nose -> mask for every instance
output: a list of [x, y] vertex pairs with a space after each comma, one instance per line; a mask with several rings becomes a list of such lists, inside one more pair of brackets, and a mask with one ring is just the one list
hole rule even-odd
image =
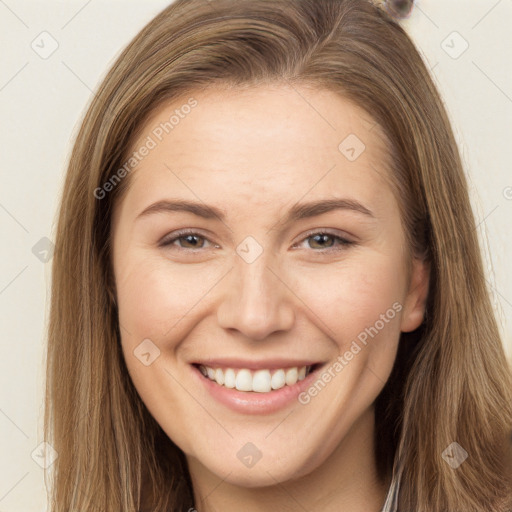
[[287, 287], [285, 277], [278, 269], [271, 257], [264, 251], [256, 261], [248, 263], [238, 256], [235, 257], [235, 268], [230, 272], [230, 276], [224, 283], [223, 299], [218, 308], [217, 315], [219, 325], [225, 329], [237, 330], [249, 340], [264, 340], [273, 332], [290, 330], [295, 320], [293, 304], [293, 292]]

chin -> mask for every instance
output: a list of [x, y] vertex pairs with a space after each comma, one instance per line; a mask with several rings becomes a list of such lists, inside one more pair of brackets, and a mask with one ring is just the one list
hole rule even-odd
[[282, 457], [274, 452], [268, 451], [268, 455], [262, 454], [262, 458], [251, 467], [247, 467], [235, 457], [233, 463], [220, 465], [216, 464], [215, 461], [209, 461], [197, 459], [197, 462], [205, 467], [209, 471], [225, 482], [235, 486], [250, 488], [260, 488], [274, 486], [278, 483], [284, 482], [296, 479], [306, 475], [314, 470], [315, 466], [309, 458], [295, 456], [294, 458]]

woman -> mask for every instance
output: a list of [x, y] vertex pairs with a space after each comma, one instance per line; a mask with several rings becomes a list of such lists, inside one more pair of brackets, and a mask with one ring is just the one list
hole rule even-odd
[[135, 38], [111, 68], [87, 112], [72, 153], [62, 199], [54, 257], [47, 376], [46, 438], [57, 452], [50, 510], [128, 511], [239, 510], [464, 511], [506, 511], [512, 508], [511, 480], [512, 380], [489, 301], [461, 159], [441, 100], [415, 47], [396, 20], [401, 1], [386, 9], [367, 0], [214, 0], [178, 0], [149, 23]]

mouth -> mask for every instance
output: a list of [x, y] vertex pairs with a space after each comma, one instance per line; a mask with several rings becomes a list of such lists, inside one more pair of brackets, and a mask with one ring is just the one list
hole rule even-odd
[[246, 393], [274, 393], [282, 388], [295, 386], [297, 382], [302, 381], [321, 367], [324, 363], [317, 363], [299, 366], [284, 366], [280, 368], [261, 368], [256, 370], [247, 368], [236, 368], [224, 366], [211, 366], [204, 364], [194, 363], [193, 365], [201, 374], [206, 379], [211, 381], [220, 387], [235, 390]]
[[327, 366], [328, 362], [317, 362], [302, 360], [277, 359], [270, 361], [257, 361], [234, 359], [211, 359], [207, 361], [200, 361], [190, 364], [193, 380], [217, 403], [239, 414], [248, 415], [271, 415], [297, 404], [299, 396], [315, 382], [323, 368]]

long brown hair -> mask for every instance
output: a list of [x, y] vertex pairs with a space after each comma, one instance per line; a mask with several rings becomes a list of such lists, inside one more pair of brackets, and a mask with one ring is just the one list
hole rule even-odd
[[[309, 85], [334, 91], [361, 107], [382, 126], [389, 139], [393, 182], [411, 252], [430, 260], [431, 278], [425, 323], [412, 334], [402, 335], [393, 372], [376, 402], [377, 467], [383, 480], [401, 467], [397, 506], [400, 512], [506, 511], [512, 505], [510, 443], [512, 427], [512, 379], [489, 299], [463, 167], [445, 109], [427, 69], [412, 42], [391, 12], [368, 0], [177, 0], [150, 22], [120, 55], [94, 96], [81, 125], [69, 163], [59, 213], [53, 267], [47, 362], [45, 437], [59, 455], [51, 468], [50, 511], [89, 510], [134, 512], [138, 510], [185, 510], [194, 505], [186, 459], [148, 412], [129, 377], [121, 350], [111, 259], [110, 217], [130, 179], [119, 171], [129, 157], [129, 149], [152, 111], [176, 98], [210, 87], [250, 87], [264, 84]], [[455, 441], [469, 454], [467, 460], [455, 470], [444, 460], [443, 453]]]

